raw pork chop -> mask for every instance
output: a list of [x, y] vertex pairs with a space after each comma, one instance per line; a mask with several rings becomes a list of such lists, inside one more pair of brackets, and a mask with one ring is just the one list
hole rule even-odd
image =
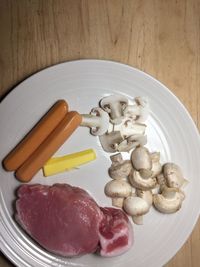
[[99, 240], [99, 224], [102, 219], [102, 214], [95, 201], [91, 198], [87, 192], [79, 188], [68, 185], [55, 184], [54, 186], [34, 185], [22, 185], [18, 191], [19, 198], [16, 204], [17, 213], [16, 218], [21, 225], [38, 243], [49, 251], [64, 256], [75, 256], [95, 252], [97, 248]]
[[74, 256], [97, 252], [102, 256], [115, 256], [123, 253], [129, 249], [132, 244], [132, 228], [126, 215], [122, 210], [111, 208], [100, 208], [88, 193], [82, 189], [65, 184], [56, 184], [52, 186], [36, 185], [22, 185], [18, 191], [18, 199], [16, 203], [16, 211], [17, 209], [16, 219], [26, 232], [42, 246], [49, 251], [62, 256]]
[[99, 230], [100, 244], [101, 249], [100, 250], [100, 255], [109, 257], [112, 256], [116, 256], [121, 254], [127, 251], [131, 246], [133, 242], [133, 234], [132, 227], [127, 216], [122, 210], [113, 208], [101, 208], [102, 212], [103, 212], [104, 216], [100, 224]]

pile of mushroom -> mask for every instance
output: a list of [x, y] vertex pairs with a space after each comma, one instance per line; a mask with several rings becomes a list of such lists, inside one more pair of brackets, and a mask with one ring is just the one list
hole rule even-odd
[[135, 97], [131, 104], [129, 104], [129, 100], [124, 96], [120, 95], [111, 95], [103, 98], [100, 102], [100, 107], [93, 108], [90, 114], [82, 114], [82, 121], [81, 126], [85, 126], [91, 128], [91, 134], [99, 136], [100, 141], [103, 148], [106, 152], [128, 152], [132, 149], [139, 145], [144, 146], [147, 142], [147, 138], [145, 134], [146, 125], [144, 123], [148, 117], [149, 111], [149, 106], [148, 102], [145, 98], [141, 97]]
[[160, 153], [156, 152], [150, 153], [146, 147], [142, 146], [137, 146], [132, 152], [130, 156], [130, 160], [123, 160], [121, 153], [110, 156], [112, 163], [108, 171], [109, 175], [113, 180], [107, 183], [105, 187], [105, 194], [112, 199], [112, 205], [124, 209], [125, 212], [132, 217], [134, 223], [139, 224], [143, 224], [143, 216], [148, 213], [152, 205], [160, 212], [167, 214], [176, 212], [181, 208], [185, 195], [181, 188], [187, 184], [187, 180], [183, 177], [180, 167], [173, 163], [166, 163], [162, 166], [160, 162]]
[[151, 210], [152, 204], [160, 213], [173, 213], [177, 211], [181, 208], [185, 195], [182, 189], [188, 182], [183, 176], [182, 172], [179, 166], [170, 162], [162, 165], [160, 161], [160, 152], [155, 152], [151, 153], [145, 146], [147, 143], [147, 136], [145, 135], [146, 125], [143, 123], [147, 120], [149, 113], [149, 104], [146, 98], [142, 97], [136, 97], [130, 102], [125, 96], [119, 95], [110, 95], [100, 100], [100, 107], [93, 108], [89, 114], [82, 114], [82, 121], [81, 125], [91, 128], [91, 134], [99, 137], [103, 149], [107, 152], [111, 153], [120, 152], [130, 152], [130, 160], [123, 160], [121, 153], [110, 156], [112, 163], [108, 171], [109, 175], [113, 180], [109, 181], [105, 187], [105, 194], [112, 199], [112, 205], [124, 209], [125, 212], [132, 217], [134, 223], [139, 224], [143, 224], [143, 216]]

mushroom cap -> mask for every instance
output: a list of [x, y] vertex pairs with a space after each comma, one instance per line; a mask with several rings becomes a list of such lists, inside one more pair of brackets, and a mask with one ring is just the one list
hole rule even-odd
[[132, 191], [132, 186], [131, 188], [130, 184], [125, 181], [121, 180], [113, 180], [109, 182], [106, 185], [104, 190], [106, 195], [112, 198], [117, 198], [126, 197], [130, 195]]
[[91, 110], [91, 115], [97, 115], [95, 116], [99, 117], [99, 126], [97, 127], [91, 127], [91, 134], [96, 135], [102, 135], [107, 132], [107, 131], [109, 127], [109, 115], [102, 109], [98, 107], [96, 107]]
[[138, 189], [145, 190], [150, 190], [154, 188], [155, 188], [157, 183], [156, 178], [152, 177], [146, 179], [142, 178], [142, 177], [139, 172], [133, 169], [133, 171], [132, 169], [129, 176], [129, 180], [132, 186]]
[[128, 160], [124, 160], [126, 161], [123, 161], [117, 164], [112, 164], [108, 171], [109, 172], [109, 176], [114, 179], [120, 179], [127, 178], [129, 175], [131, 171], [132, 167], [132, 165], [130, 161]]
[[184, 184], [185, 180], [183, 176], [182, 172], [180, 168], [177, 164], [169, 162], [170, 163], [165, 163], [163, 167], [163, 174], [166, 179], [166, 182], [169, 187], [172, 187], [179, 188]]
[[124, 209], [127, 213], [128, 214], [132, 216], [139, 216], [145, 214], [149, 211], [149, 204], [143, 199], [139, 197], [132, 196], [128, 196], [124, 201], [123, 206]]
[[131, 159], [133, 166], [136, 170], [145, 169], [151, 170], [152, 166], [152, 162], [150, 154], [147, 148], [142, 146], [141, 147], [137, 147], [133, 150], [131, 155]]

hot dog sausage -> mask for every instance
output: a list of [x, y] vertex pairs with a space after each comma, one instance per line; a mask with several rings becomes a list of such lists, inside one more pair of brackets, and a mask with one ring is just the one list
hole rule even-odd
[[22, 165], [28, 158], [39, 146], [47, 137], [61, 121], [66, 115], [68, 111], [68, 106], [65, 100], [58, 100], [51, 108], [25, 137], [6, 157], [3, 162], [3, 164], [4, 168], [8, 171], [14, 171]]
[[27, 182], [31, 180], [32, 178], [47, 161], [47, 160], [51, 158], [52, 156], [66, 140], [75, 130], [80, 124], [82, 120], [82, 119], [81, 115], [77, 112], [73, 111], [72, 112], [68, 112], [66, 116], [64, 118], [53, 131], [44, 141], [37, 149], [24, 163], [16, 172], [15, 174], [18, 179], [23, 182]]

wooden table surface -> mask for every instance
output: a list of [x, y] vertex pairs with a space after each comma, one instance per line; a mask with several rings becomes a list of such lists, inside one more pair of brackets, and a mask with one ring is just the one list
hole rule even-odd
[[[0, 96], [4, 96], [8, 92], [19, 82], [33, 73], [53, 64], [76, 59], [89, 58], [112, 60], [129, 64], [150, 74], [166, 85], [183, 102], [200, 130], [200, 1], [196, 0], [108, 0], [45, 0], [0, 0]], [[165, 267], [200, 267], [200, 222], [199, 220], [191, 235], [185, 244], [169, 263]], [[13, 266], [1, 255], [0, 260], [0, 267]]]

